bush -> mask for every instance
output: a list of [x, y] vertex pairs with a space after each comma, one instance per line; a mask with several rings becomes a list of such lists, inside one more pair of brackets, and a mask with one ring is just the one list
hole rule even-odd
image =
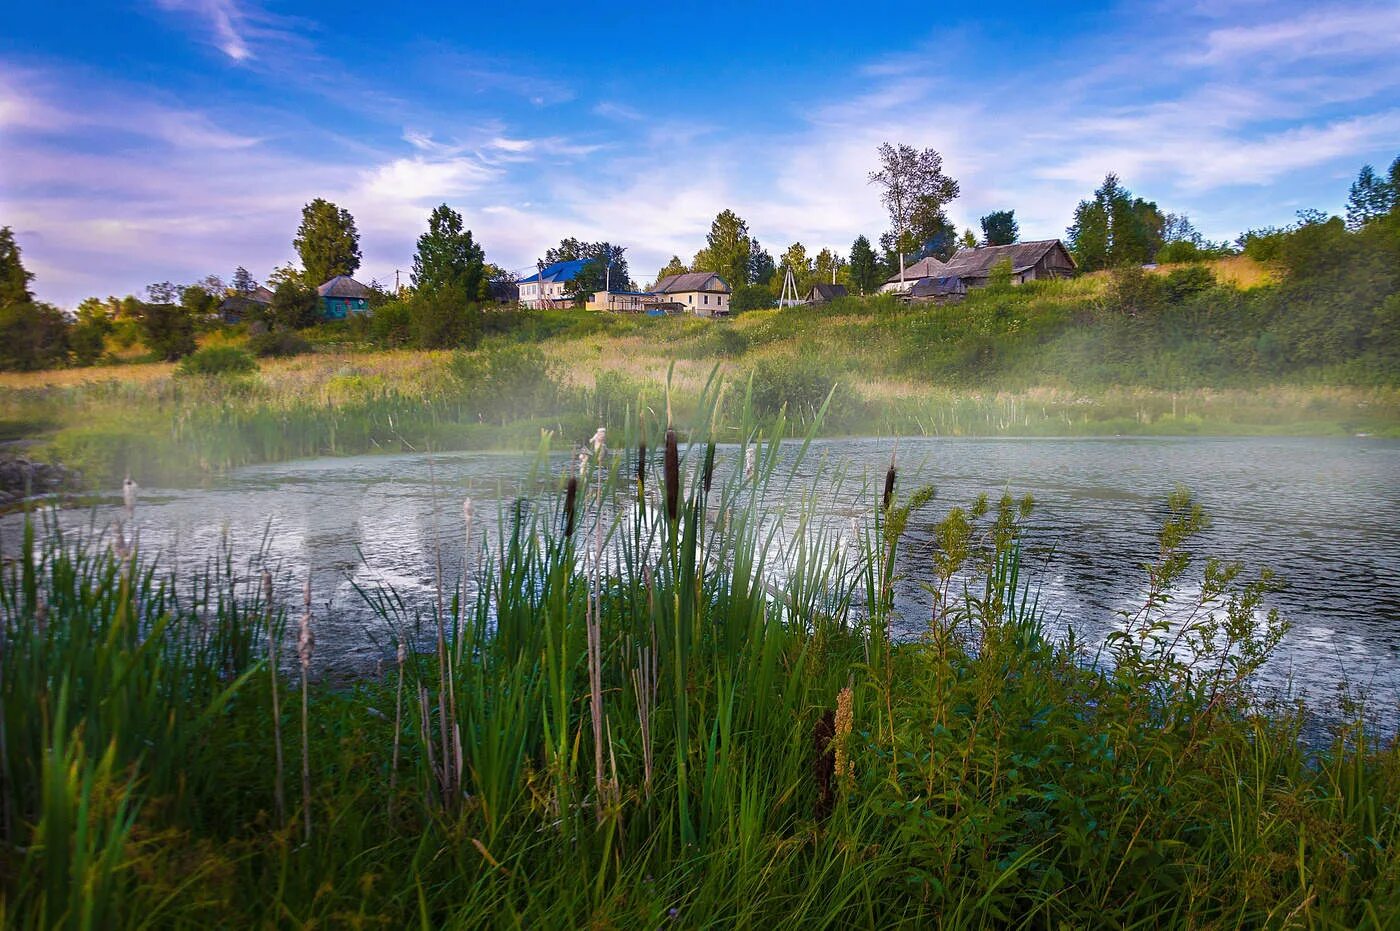
[[177, 374], [184, 376], [208, 376], [249, 374], [256, 371], [258, 366], [253, 356], [243, 349], [226, 345], [206, 347], [195, 352], [183, 359], [177, 369]]
[[1126, 316], [1137, 316], [1151, 313], [1160, 307], [1162, 295], [1161, 283], [1157, 277], [1149, 274], [1137, 265], [1125, 265], [1114, 269], [1111, 274], [1107, 295], [1109, 309]]
[[369, 316], [368, 333], [370, 340], [377, 346], [385, 348], [401, 348], [408, 345], [412, 336], [412, 323], [410, 309], [408, 303], [402, 300], [392, 300], [372, 310]]
[[1162, 295], [1168, 303], [1177, 303], [1187, 298], [1208, 290], [1216, 284], [1216, 277], [1207, 266], [1194, 264], [1187, 267], [1173, 270], [1166, 276], [1161, 286]]
[[162, 361], [174, 361], [195, 351], [197, 347], [193, 319], [183, 307], [169, 303], [149, 303], [140, 305], [139, 318], [141, 336], [148, 349]]
[[776, 302], [776, 297], [771, 288], [764, 285], [753, 284], [741, 286], [734, 290], [731, 301], [731, 311], [735, 313], [772, 307]]
[[59, 366], [66, 360], [69, 346], [69, 332], [62, 312], [48, 304], [24, 301], [0, 306], [0, 370], [33, 370]]
[[551, 413], [556, 405], [559, 392], [558, 378], [554, 368], [544, 354], [534, 346], [515, 344], [494, 344], [472, 353], [457, 353], [450, 366], [450, 370], [466, 400], [481, 419], [505, 422], [514, 419]]
[[416, 294], [409, 305], [410, 329], [413, 346], [424, 349], [474, 348], [480, 340], [482, 327], [481, 312], [478, 306], [470, 303], [461, 288], [449, 287], [434, 292]]
[[816, 415], [836, 385], [836, 379], [826, 371], [826, 367], [802, 358], [762, 359], [752, 370], [752, 399], [755, 411], [761, 416], [776, 416], [785, 406], [790, 418], [806, 422]]
[[287, 279], [279, 284], [270, 303], [267, 316], [272, 326], [290, 329], [300, 329], [313, 326], [321, 320], [321, 301], [315, 290], [295, 280]]
[[312, 347], [309, 341], [294, 331], [283, 329], [278, 329], [253, 335], [247, 342], [247, 350], [259, 358], [288, 357], [312, 352]]

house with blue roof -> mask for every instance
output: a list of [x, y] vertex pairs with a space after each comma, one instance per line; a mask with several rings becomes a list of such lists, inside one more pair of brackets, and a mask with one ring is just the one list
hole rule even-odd
[[519, 283], [519, 299], [521, 303], [533, 308], [552, 306], [559, 306], [572, 302], [572, 298], [566, 293], [565, 286], [580, 274], [589, 263], [591, 259], [575, 259], [557, 262], [545, 266], [535, 274], [523, 279]]

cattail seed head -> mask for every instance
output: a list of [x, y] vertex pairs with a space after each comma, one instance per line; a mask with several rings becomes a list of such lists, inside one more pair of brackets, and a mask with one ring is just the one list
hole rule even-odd
[[702, 476], [702, 483], [704, 492], [708, 494], [711, 488], [713, 476], [716, 448], [715, 443], [712, 441], [707, 444], [705, 461]]
[[129, 518], [134, 513], [137, 499], [137, 485], [128, 474], [123, 483], [122, 490], [124, 508]]
[[838, 695], [835, 719], [835, 733], [833, 738], [835, 746], [835, 775], [843, 780], [852, 776], [852, 763], [849, 756], [847, 741], [853, 726], [852, 689], [848, 686], [843, 688]]
[[677, 522], [679, 515], [679, 504], [681, 491], [680, 484], [679, 456], [675, 430], [669, 427], [665, 435], [665, 443], [663, 461], [663, 470], [665, 489], [667, 516], [672, 523]]
[[606, 429], [600, 426], [590, 440], [590, 444], [597, 455], [601, 455], [605, 448], [606, 442]]
[[886, 473], [882, 502], [884, 510], [888, 511], [892, 503], [896, 480], [897, 471], [895, 466], [892, 462]]
[[263, 601], [266, 608], [270, 611], [272, 607], [273, 591], [273, 580], [272, 575], [269, 570], [263, 569], [261, 576], [261, 589]]
[[647, 450], [647, 445], [644, 439], [639, 445], [636, 472], [636, 478], [639, 490], [643, 490], [645, 485]]
[[404, 665], [407, 655], [406, 646], [404, 642], [400, 641], [397, 647], [396, 659], [397, 663], [400, 668]]
[[574, 531], [578, 485], [578, 479], [574, 476], [570, 476], [567, 481], [564, 507], [565, 537], [571, 537]]
[[757, 451], [755, 446], [748, 446], [745, 451], [745, 477], [750, 480], [754, 477], [756, 466], [756, 453]]

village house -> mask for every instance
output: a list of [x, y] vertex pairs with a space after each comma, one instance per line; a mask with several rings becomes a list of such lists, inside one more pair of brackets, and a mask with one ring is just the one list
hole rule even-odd
[[347, 275], [337, 275], [318, 287], [317, 292], [321, 302], [321, 316], [327, 320], [342, 320], [353, 314], [366, 313], [369, 308], [369, 301], [372, 294], [371, 289]]
[[957, 277], [969, 288], [986, 286], [993, 268], [1000, 263], [1009, 261], [1011, 268], [1011, 282], [1017, 285], [1034, 280], [1071, 277], [1075, 273], [1076, 265], [1068, 250], [1059, 239], [970, 248], [960, 248], [946, 263], [940, 275]]
[[218, 313], [223, 323], [232, 325], [241, 322], [244, 317], [250, 314], [256, 315], [260, 311], [264, 311], [271, 303], [273, 296], [272, 292], [264, 286], [258, 286], [251, 293], [229, 295], [219, 304]]
[[848, 295], [848, 288], [842, 284], [817, 283], [813, 285], [804, 299], [804, 303], [811, 305], [825, 304]]
[[718, 274], [700, 271], [663, 277], [655, 283], [650, 292], [651, 297], [662, 299], [664, 303], [680, 306], [688, 312], [700, 316], [727, 316], [730, 312], [732, 289]]
[[559, 307], [571, 305], [574, 301], [566, 292], [566, 285], [579, 275], [589, 263], [590, 259], [576, 259], [552, 263], [545, 266], [534, 274], [518, 282], [519, 301], [526, 306], [537, 309], [545, 307]]
[[654, 297], [650, 292], [630, 291], [598, 291], [593, 294], [586, 304], [587, 309], [597, 311], [605, 311], [623, 313], [641, 313], [645, 311], [648, 300]]
[[902, 274], [897, 271], [886, 280], [878, 290], [882, 293], [906, 293], [913, 287], [914, 283], [924, 278], [946, 276], [945, 264], [936, 257], [930, 256], [905, 267]]

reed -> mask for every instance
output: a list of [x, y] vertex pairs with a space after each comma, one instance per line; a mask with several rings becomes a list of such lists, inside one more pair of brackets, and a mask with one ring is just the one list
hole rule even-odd
[[302, 818], [305, 842], [309, 843], [312, 835], [312, 794], [309, 726], [309, 678], [314, 649], [314, 634], [312, 626], [310, 573], [309, 569], [303, 592], [303, 612], [301, 617], [297, 647], [301, 673], [301, 728], [302, 784]]
[[[164, 576], [140, 551], [118, 556], [101, 533], [78, 539], [36, 522], [0, 571], [0, 723], [10, 771], [2, 786], [18, 837], [4, 847], [0, 910], [13, 927], [380, 925], [952, 927], [1379, 927], [1398, 912], [1400, 750], [1357, 719], [1310, 748], [1298, 710], [1264, 704], [1247, 686], [1281, 622], [1245, 626], [1262, 580], [1193, 561], [1194, 502], [1173, 499], [1154, 577], [1206, 582], [1201, 610], [1219, 619], [1214, 653], [1200, 626], [1170, 649], [1133, 626], [1112, 662], [1048, 631], [1020, 559], [1029, 501], [985, 499], [930, 514], [931, 491], [872, 476], [840, 480], [782, 425], [740, 421], [724, 435], [707, 415], [686, 435], [630, 421], [600, 437], [573, 489], [573, 520], [561, 520], [569, 486], [551, 483], [538, 505], [512, 508], [431, 599], [449, 647], [412, 650], [413, 607], [392, 590], [362, 589], [393, 636], [388, 674], [351, 685], [309, 681], [311, 637], [300, 638], [303, 839], [294, 848], [267, 812], [273, 690], [247, 684], [277, 666], [263, 563], [210, 565], [207, 575]], [[915, 521], [932, 528], [937, 543], [918, 580], [941, 591], [922, 637], [891, 639], [886, 563]], [[860, 507], [854, 531], [826, 522], [800, 476], [816, 471]], [[662, 443], [662, 482], [639, 495], [620, 448]], [[311, 633], [310, 597], [302, 587], [302, 628]]]

